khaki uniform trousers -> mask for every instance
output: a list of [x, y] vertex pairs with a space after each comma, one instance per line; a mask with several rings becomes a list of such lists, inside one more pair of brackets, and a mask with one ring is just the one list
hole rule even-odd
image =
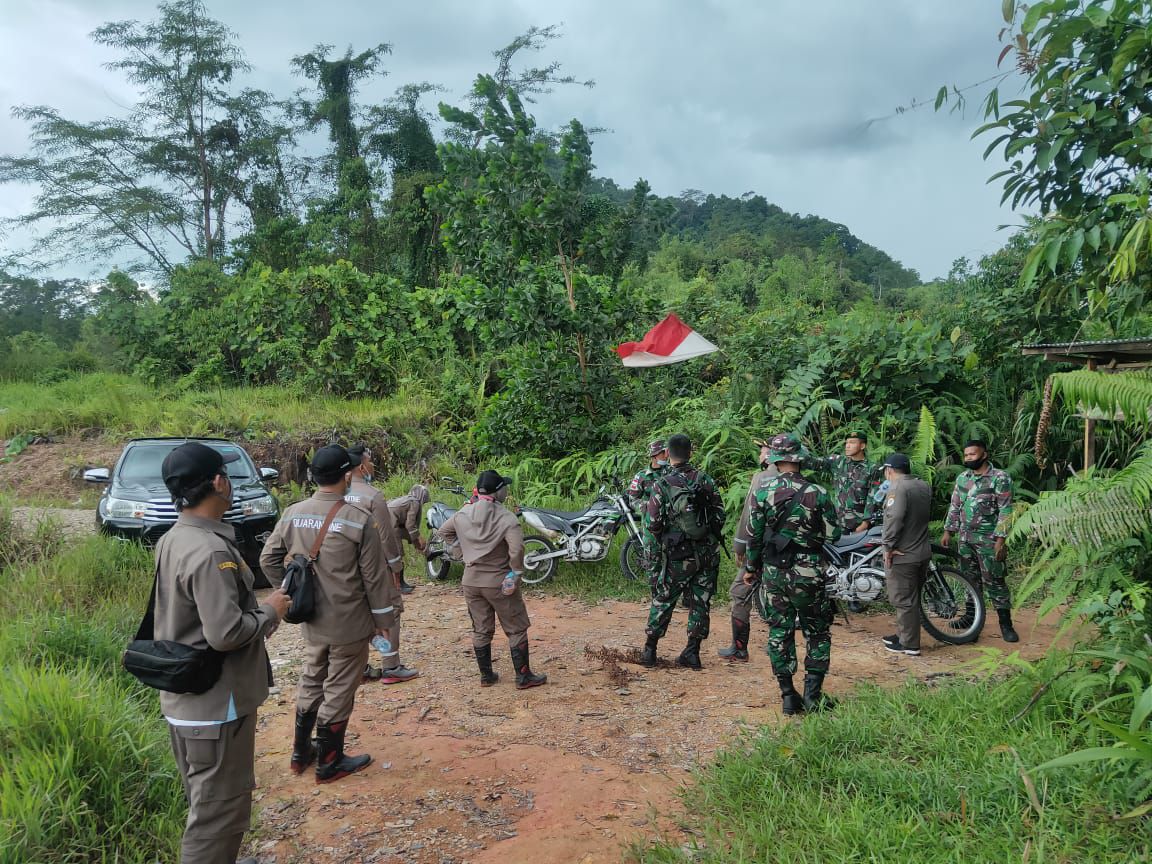
[[169, 726], [171, 745], [189, 806], [187, 821], [181, 844], [180, 864], [235, 864], [245, 833], [249, 828], [252, 809], [252, 791], [255, 787], [254, 768], [254, 749], [257, 715], [253, 714], [218, 726]]
[[398, 591], [394, 603], [394, 618], [393, 623], [387, 630], [387, 638], [391, 645], [391, 651], [381, 654], [383, 670], [394, 669], [403, 664], [400, 655], [400, 644], [401, 614], [405, 610], [401, 596]]
[[899, 556], [895, 556], [886, 578], [886, 584], [889, 601], [895, 610], [895, 619], [897, 635], [904, 648], [920, 650], [921, 620], [920, 599], [922, 587], [926, 579], [929, 563], [928, 558], [920, 562], [902, 563]]
[[370, 640], [365, 640], [339, 645], [307, 644], [298, 692], [297, 707], [299, 712], [307, 712], [318, 708], [317, 724], [327, 725], [347, 720], [352, 713], [357, 689], [361, 682], [368, 657]]
[[750, 623], [756, 588], [756, 584], [750, 585], [746, 584], [743, 579], [743, 568], [738, 568], [737, 573], [730, 587], [729, 595], [731, 602], [731, 617], [744, 623]]
[[495, 631], [495, 625], [497, 617], [507, 637], [510, 648], [515, 648], [527, 642], [527, 631], [531, 623], [519, 588], [510, 596], [504, 595], [499, 587], [478, 587], [465, 585], [463, 590], [472, 624], [472, 639], [474, 648], [481, 648], [491, 644]]

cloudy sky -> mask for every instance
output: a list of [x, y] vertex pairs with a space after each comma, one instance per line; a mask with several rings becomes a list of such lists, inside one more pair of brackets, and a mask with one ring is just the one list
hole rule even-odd
[[[324, 0], [206, 0], [211, 13], [235, 31], [254, 69], [245, 82], [285, 96], [304, 83], [290, 74], [289, 59], [321, 42], [360, 50], [384, 41], [393, 44], [386, 77], [363, 86], [363, 101], [385, 97], [406, 82], [431, 81], [446, 87], [445, 102], [460, 102], [476, 74], [493, 68], [492, 52], [532, 25], [564, 24], [564, 36], [547, 50], [570, 74], [596, 80], [596, 88], [567, 87], [541, 99], [534, 109], [541, 124], [556, 127], [572, 117], [610, 130], [593, 144], [597, 172], [627, 186], [643, 176], [658, 194], [675, 195], [688, 188], [735, 196], [752, 190], [788, 210], [835, 220], [928, 278], [946, 274], [953, 259], [991, 253], [1007, 240], [999, 225], [1019, 223], [1019, 216], [999, 207], [999, 189], [984, 182], [1000, 166], [982, 161], [983, 143], [968, 138], [982, 121], [977, 106], [984, 89], [974, 90], [966, 114], [933, 111], [931, 102], [940, 84], [970, 85], [996, 73], [1001, 0], [552, 0], [546, 3], [527, 0]], [[101, 66], [111, 55], [91, 43], [88, 33], [107, 20], [152, 18], [156, 4], [147, 0], [0, 0], [0, 154], [26, 151], [25, 127], [7, 115], [14, 104], [48, 104], [81, 121], [118, 113], [133, 100], [132, 89]], [[0, 186], [0, 217], [16, 215], [28, 206], [31, 190]], [[893, 116], [895, 108], [926, 100], [926, 107]]]

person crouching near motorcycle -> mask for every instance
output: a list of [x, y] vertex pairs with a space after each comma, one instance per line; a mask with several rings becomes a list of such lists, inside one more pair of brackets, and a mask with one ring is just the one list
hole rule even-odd
[[[777, 435], [769, 441], [768, 458], [780, 472], [756, 491], [749, 515], [747, 552], [744, 579], [751, 587], [762, 581], [767, 593], [764, 605], [769, 627], [768, 654], [780, 687], [785, 716], [831, 708], [831, 701], [821, 690], [829, 667], [834, 606], [826, 591], [821, 565], [823, 542], [835, 542], [841, 534], [834, 505], [826, 489], [805, 479], [799, 472], [806, 453], [801, 443], [791, 435]], [[797, 668], [795, 629], [797, 617], [807, 644], [803, 700], [794, 687], [793, 676]]]
[[520, 576], [523, 570], [523, 534], [518, 520], [503, 504], [507, 497], [511, 480], [491, 470], [481, 473], [477, 481], [475, 499], [466, 504], [442, 525], [439, 531], [446, 543], [458, 542], [462, 550], [465, 566], [462, 586], [472, 624], [472, 637], [475, 656], [481, 675], [481, 687], [488, 687], [497, 683], [499, 676], [493, 669], [491, 647], [497, 617], [507, 637], [515, 671], [517, 689], [527, 689], [545, 684], [548, 676], [534, 674], [530, 667], [527, 631], [530, 621], [520, 588]]
[[[429, 502], [429, 491], [423, 484], [414, 484], [406, 495], [389, 500], [387, 505], [391, 515], [392, 529], [401, 543], [407, 541], [419, 552], [426, 553], [427, 545], [420, 533], [421, 517], [424, 505]], [[403, 595], [413, 594], [415, 587], [406, 582], [402, 571], [400, 577], [400, 590]]]
[[927, 574], [931, 555], [931, 545], [928, 533], [932, 492], [927, 482], [911, 476], [911, 461], [904, 453], [891, 453], [882, 464], [889, 487], [884, 501], [883, 536], [887, 594], [894, 609], [897, 633], [883, 638], [882, 642], [888, 651], [913, 656], [920, 655], [920, 593]]
[[725, 519], [723, 504], [712, 477], [690, 465], [692, 446], [687, 435], [677, 434], [668, 438], [669, 470], [654, 483], [647, 507], [647, 528], [664, 550], [660, 572], [654, 582], [653, 597], [646, 629], [647, 638], [640, 662], [647, 667], [656, 666], [658, 641], [663, 637], [671, 620], [678, 596], [687, 593], [690, 598], [687, 645], [677, 659], [678, 665], [693, 669], [702, 669], [699, 652], [702, 641], [709, 635], [711, 599], [716, 591], [719, 566], [719, 543]]

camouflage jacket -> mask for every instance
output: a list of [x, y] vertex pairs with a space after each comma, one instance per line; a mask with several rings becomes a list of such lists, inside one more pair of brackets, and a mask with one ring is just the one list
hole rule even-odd
[[714, 538], [704, 542], [713, 546], [720, 538], [726, 516], [723, 503], [713, 478], [687, 463], [676, 466], [671, 466], [653, 484], [645, 513], [645, 527], [653, 537], [662, 542], [676, 539], [664, 536], [668, 530], [668, 522], [670, 515], [670, 502], [664, 489], [665, 485], [681, 487], [694, 483], [703, 494], [705, 501], [705, 514]]
[[[796, 547], [806, 550], [820, 550], [824, 542], [834, 542], [842, 535], [834, 506], [828, 493], [823, 487], [805, 480], [798, 472], [789, 472], [767, 480], [756, 492], [749, 516], [747, 558], [746, 569], [759, 574], [762, 570], [766, 544], [773, 542], [775, 534], [786, 538]], [[819, 551], [796, 553], [801, 557], [811, 561], [818, 558]]]
[[882, 517], [882, 507], [876, 495], [884, 478], [883, 467], [866, 460], [852, 460], [841, 454], [820, 459], [818, 464], [831, 478], [831, 490], [839, 526], [845, 530], [852, 530], [861, 522], [868, 521], [875, 526]]
[[1012, 511], [1012, 481], [1007, 473], [990, 465], [988, 470], [983, 476], [967, 469], [957, 477], [945, 522], [945, 532], [958, 533], [961, 541], [1005, 538], [1007, 529], [1007, 521]]
[[652, 492], [653, 484], [668, 471], [667, 467], [656, 468], [646, 467], [634, 476], [627, 490], [628, 497], [642, 506], [647, 504]]

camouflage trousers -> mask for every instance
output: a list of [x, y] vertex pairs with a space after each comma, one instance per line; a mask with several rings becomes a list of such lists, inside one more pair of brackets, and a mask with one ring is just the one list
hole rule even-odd
[[797, 618], [807, 644], [805, 667], [807, 671], [826, 673], [829, 667], [831, 648], [831, 627], [834, 616], [834, 606], [826, 591], [824, 578], [817, 564], [799, 560], [790, 568], [764, 567], [763, 581], [759, 589], [763, 592], [765, 617], [769, 627], [767, 651], [775, 675], [793, 675], [797, 669], [795, 634]]
[[662, 566], [654, 573], [652, 581], [652, 600], [646, 630], [647, 635], [662, 638], [666, 632], [679, 598], [683, 595], [689, 600], [687, 634], [690, 639], [706, 639], [710, 629], [710, 608], [712, 597], [716, 594], [719, 566], [719, 555], [716, 547], [698, 547], [695, 556], [680, 560], [667, 560], [665, 555], [661, 560]]
[[978, 590], [983, 589], [992, 605], [996, 610], [1011, 610], [1010, 592], [1006, 583], [1006, 571], [1005, 562], [995, 561], [994, 538], [974, 537], [960, 542], [958, 548], [960, 573], [971, 580]]

